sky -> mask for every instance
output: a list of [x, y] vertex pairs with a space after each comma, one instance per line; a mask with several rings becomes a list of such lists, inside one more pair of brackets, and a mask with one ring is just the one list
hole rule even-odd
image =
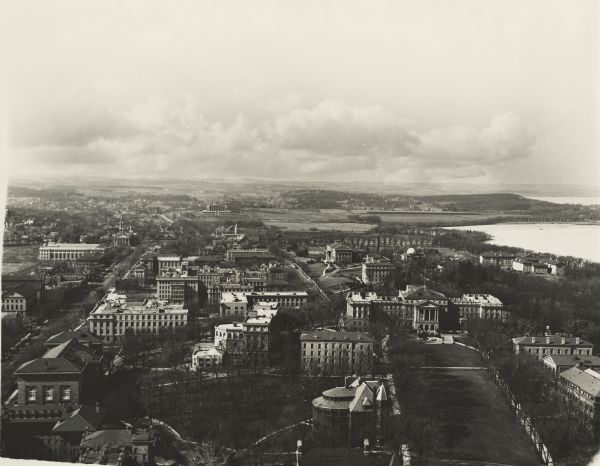
[[80, 176], [199, 178], [260, 178], [280, 180], [489, 183], [559, 183], [600, 185], [600, 132], [598, 84], [600, 80], [599, 6], [596, 0], [528, 0], [264, 1], [47, 1], [7, 1], [2, 5], [2, 95], [3, 172], [12, 177]]

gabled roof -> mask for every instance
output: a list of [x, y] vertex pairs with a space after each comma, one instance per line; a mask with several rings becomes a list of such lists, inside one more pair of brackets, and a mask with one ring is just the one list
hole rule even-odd
[[101, 412], [98, 412], [95, 406], [88, 405], [84, 405], [70, 413], [69, 417], [63, 420], [57, 422], [52, 431], [55, 432], [77, 432], [82, 433], [87, 431], [92, 432], [97, 431], [102, 425], [102, 421], [103, 417]]
[[48, 350], [42, 357], [26, 362], [19, 367], [14, 373], [18, 375], [24, 374], [41, 373], [78, 373], [82, 372], [88, 362], [94, 361], [96, 357], [93, 351], [86, 347], [77, 343], [73, 338]]
[[48, 338], [45, 343], [46, 346], [53, 346], [58, 345], [70, 340], [74, 339], [78, 342], [82, 344], [101, 344], [103, 340], [90, 332], [83, 329], [79, 330], [74, 330], [64, 331], [54, 335]]

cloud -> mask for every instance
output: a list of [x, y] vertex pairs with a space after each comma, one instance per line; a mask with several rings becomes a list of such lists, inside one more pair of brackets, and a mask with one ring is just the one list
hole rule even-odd
[[62, 169], [65, 165], [88, 166], [90, 171], [98, 169], [93, 167], [101, 164], [108, 174], [115, 173], [120, 175], [219, 176], [337, 179], [364, 179], [396, 181], [486, 177], [498, 166], [529, 157], [535, 142], [533, 130], [525, 125], [517, 115], [508, 113], [495, 116], [483, 127], [455, 126], [417, 130], [417, 123], [391, 110], [378, 106], [353, 106], [345, 102], [328, 100], [309, 106], [297, 94], [290, 94], [280, 102], [272, 101], [258, 109], [260, 114], [238, 114], [229, 121], [220, 120], [210, 121], [204, 116], [200, 105], [190, 96], [177, 103], [161, 96], [154, 96], [120, 112], [90, 107], [74, 125], [63, 124], [57, 137], [50, 131], [37, 132], [28, 140], [22, 132], [13, 148], [13, 154], [26, 152], [41, 167], [47, 166]]

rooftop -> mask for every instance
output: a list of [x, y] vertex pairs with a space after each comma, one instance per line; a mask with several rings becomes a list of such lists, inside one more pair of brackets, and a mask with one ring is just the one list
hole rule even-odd
[[583, 391], [595, 397], [600, 397], [600, 374], [589, 369], [583, 370], [578, 367], [573, 367], [559, 374], [559, 380], [565, 380], [575, 385]]
[[[513, 338], [513, 343], [518, 344], [534, 345], [541, 346], [554, 345], [563, 346], [561, 345], [570, 346], [575, 345], [579, 346], [592, 347], [592, 343], [586, 341], [580, 338], [577, 344], [577, 337], [565, 336], [558, 334], [553, 335], [544, 335], [524, 336]], [[564, 343], [562, 343], [562, 338], [566, 339]], [[550, 339], [548, 344], [547, 341], [548, 337]], [[535, 337], [535, 342], [531, 341]]]
[[501, 306], [502, 302], [494, 296], [489, 294], [463, 294], [462, 297], [453, 300], [454, 303], [459, 304], [463, 303], [467, 304], [469, 303], [486, 305], [484, 304], [492, 305]]
[[187, 313], [188, 311], [184, 308], [182, 303], [170, 303], [152, 298], [141, 301], [127, 301], [126, 294], [119, 294], [113, 287], [107, 294], [102, 301], [100, 301], [96, 309], [91, 313], [89, 318], [95, 315], [105, 314], [126, 313], [138, 313], [142, 314], [157, 313]]
[[407, 285], [407, 290], [399, 292], [399, 296], [404, 300], [447, 300], [447, 297], [443, 294], [431, 289], [430, 289], [425, 286], [411, 285]]
[[550, 361], [554, 362], [557, 366], [561, 366], [570, 365], [574, 366], [580, 363], [590, 366], [600, 366], [600, 356], [590, 355], [549, 355], [544, 358], [544, 361]]
[[39, 248], [47, 248], [60, 250], [61, 249], [77, 249], [81, 250], [100, 249], [104, 247], [100, 244], [92, 243], [60, 243], [50, 242], [44, 245]]
[[303, 341], [337, 341], [350, 342], [361, 341], [370, 342], [374, 341], [373, 337], [370, 334], [362, 332], [345, 332], [321, 330], [320, 331], [306, 332], [302, 332], [300, 339]]

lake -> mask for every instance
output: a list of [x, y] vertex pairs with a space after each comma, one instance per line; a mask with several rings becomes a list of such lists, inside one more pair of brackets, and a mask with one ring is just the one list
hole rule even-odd
[[596, 197], [578, 197], [572, 196], [568, 197], [552, 196], [539, 196], [541, 197], [533, 196], [524, 196], [528, 198], [543, 201], [550, 202], [558, 204], [577, 204], [589, 206], [600, 205], [600, 198]]
[[455, 227], [446, 227], [450, 229], [480, 231], [490, 234], [493, 238], [489, 242], [490, 244], [517, 247], [542, 253], [551, 253], [557, 255], [580, 257], [595, 262], [600, 262], [600, 225], [543, 223], [537, 224], [527, 224], [521, 223], [515, 224], [505, 223], [503, 224], [479, 225]]

